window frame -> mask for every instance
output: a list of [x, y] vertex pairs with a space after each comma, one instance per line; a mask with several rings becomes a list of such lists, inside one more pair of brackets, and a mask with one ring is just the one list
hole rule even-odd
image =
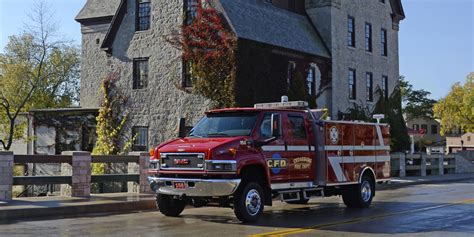
[[[151, 29], [151, 15], [152, 1], [150, 0], [136, 0], [136, 4], [135, 25], [135, 30], [136, 32], [145, 31]], [[146, 22], [142, 22], [143, 19], [148, 19], [148, 21]], [[144, 12], [148, 14], [145, 15], [140, 14]], [[146, 10], [142, 11], [142, 6]], [[146, 7], [143, 5], [147, 5]], [[144, 28], [141, 27], [145, 26], [144, 27]]]
[[[149, 134], [149, 127], [147, 126], [133, 126], [132, 129], [132, 138], [136, 138], [133, 142], [132, 147], [132, 151], [146, 151], [148, 150]], [[144, 144], [138, 143], [137, 143], [140, 139], [139, 140], [140, 134], [140, 129], [141, 131], [145, 130], [146, 132], [145, 136], [145, 140]]]
[[[305, 140], [305, 142], [308, 138], [308, 136], [306, 124], [305, 117], [301, 115], [293, 114], [287, 114], [287, 135], [288, 133], [287, 139], [290, 140]], [[304, 135], [304, 137], [299, 136], [295, 136], [292, 131], [294, 131], [293, 130], [290, 125], [292, 117], [293, 118], [301, 119], [303, 127]]]
[[364, 30], [365, 34], [365, 51], [368, 52], [373, 52], [373, 35], [372, 24], [366, 21]]
[[386, 29], [382, 27], [380, 35], [381, 39], [381, 56], [387, 57], [388, 55], [388, 33]]
[[355, 48], [356, 46], [355, 29], [355, 18], [349, 15], [347, 19], [347, 34], [348, 32], [347, 39], [347, 46]]
[[349, 94], [349, 100], [356, 100], [357, 98], [357, 88], [356, 77], [357, 79], [356, 72], [357, 72], [356, 69], [350, 68], [349, 67], [348, 76]]
[[[316, 95], [316, 66], [314, 65], [310, 65], [306, 78], [306, 83], [309, 95]], [[310, 82], [310, 75], [312, 80]]]
[[[134, 90], [145, 89], [148, 87], [149, 73], [149, 58], [147, 57], [144, 57], [140, 58], [134, 58], [133, 61], [133, 88]], [[140, 67], [142, 62], [146, 62], [146, 73], [144, 74], [141, 73], [141, 70], [139, 70]], [[143, 75], [146, 75], [146, 78], [143, 78]]]
[[384, 75], [382, 75], [382, 91], [384, 99], [387, 101], [389, 97], [388, 92], [388, 76]]
[[[430, 133], [433, 135], [439, 134], [438, 133], [438, 125], [434, 124], [432, 124], [430, 128], [431, 129]], [[434, 128], [436, 129], [433, 129]]]
[[371, 72], [366, 72], [366, 101], [368, 102], [372, 102], [374, 101], [373, 90], [373, 73]]

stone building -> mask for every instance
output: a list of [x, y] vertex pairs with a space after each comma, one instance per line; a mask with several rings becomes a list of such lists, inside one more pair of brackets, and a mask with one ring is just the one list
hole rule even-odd
[[[399, 76], [398, 37], [399, 22], [405, 17], [401, 0], [210, 0], [210, 5], [215, 8], [238, 39], [237, 58], [236, 101], [239, 106], [250, 106], [254, 103], [276, 101], [284, 94], [296, 75], [303, 75], [307, 83], [307, 90], [320, 108], [329, 108], [331, 117], [336, 118], [355, 103], [371, 109], [378, 98], [375, 92], [379, 87], [385, 96], [390, 95]], [[213, 106], [212, 101], [189, 92], [192, 85], [187, 78], [180, 51], [167, 42], [166, 37], [180, 30], [181, 25], [188, 23], [195, 17], [197, 0], [88, 0], [76, 18], [81, 25], [82, 37], [82, 62], [81, 107], [99, 107], [99, 86], [102, 78], [112, 72], [120, 72], [119, 87], [129, 99], [130, 120], [127, 127], [131, 134], [138, 134], [135, 149], [144, 150], [176, 135], [178, 118], [187, 117], [189, 125], [196, 122], [205, 111]]]

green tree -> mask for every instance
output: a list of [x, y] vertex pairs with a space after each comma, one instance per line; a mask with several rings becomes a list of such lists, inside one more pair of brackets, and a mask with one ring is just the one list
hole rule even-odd
[[399, 82], [400, 92], [402, 96], [402, 101], [404, 105], [403, 107], [403, 111], [406, 115], [408, 119], [417, 118], [424, 118], [429, 119], [433, 118], [433, 107], [436, 102], [436, 100], [431, 99], [427, 98], [431, 95], [431, 92], [421, 89], [416, 91], [411, 84], [401, 75]]
[[[134, 139], [132, 138], [129, 142], [122, 142], [127, 140], [127, 139], [124, 133], [128, 114], [125, 110], [127, 99], [116, 86], [116, 83], [119, 79], [119, 73], [112, 73], [103, 80], [101, 84], [100, 90], [102, 94], [102, 99], [99, 114], [96, 119], [97, 121], [97, 129], [96, 127], [97, 140], [92, 153], [94, 155], [113, 155], [124, 154], [129, 150]], [[93, 164], [93, 174], [103, 174], [111, 168], [103, 164]]]
[[34, 7], [34, 11], [32, 15], [32, 24], [28, 25], [26, 31], [19, 35], [9, 37], [9, 41], [0, 57], [0, 143], [4, 150], [10, 150], [13, 140], [22, 138], [24, 125], [17, 119], [21, 112], [27, 111], [32, 108], [61, 107], [69, 106], [77, 101], [77, 96], [79, 76], [79, 50], [70, 43], [61, 41], [55, 38], [57, 26], [51, 19], [52, 14], [48, 10], [48, 6], [41, 0]]
[[462, 129], [467, 132], [474, 132], [474, 72], [467, 76], [466, 81], [463, 85], [457, 83], [453, 85], [448, 95], [435, 104], [434, 109], [434, 115], [441, 120], [441, 126], [440, 133], [444, 134], [455, 129]]

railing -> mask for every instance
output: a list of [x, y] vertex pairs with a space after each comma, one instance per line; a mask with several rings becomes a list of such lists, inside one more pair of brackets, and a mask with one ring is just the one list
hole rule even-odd
[[398, 176], [402, 177], [409, 176], [416, 176], [439, 175], [454, 173], [459, 173], [460, 169], [460, 161], [465, 158], [458, 155], [452, 154], [448, 155], [440, 154], [426, 155], [428, 154], [410, 154], [396, 153], [391, 155], [391, 170], [392, 176]]
[[[138, 184], [137, 191], [142, 193], [149, 192], [149, 188], [147, 179], [149, 163], [149, 155], [146, 153], [133, 153], [127, 156], [93, 156], [88, 152], [65, 152], [61, 155], [15, 155], [11, 152], [0, 152], [0, 200], [11, 200], [12, 196], [12, 185], [32, 185], [61, 184], [61, 194], [64, 194], [77, 197], [86, 197], [90, 196], [91, 188], [91, 183], [124, 182], [134, 182]], [[13, 176], [13, 167], [16, 165], [24, 165], [27, 164], [62, 164], [61, 176]], [[118, 163], [127, 164], [128, 174], [113, 174], [91, 175], [91, 163], [103, 163], [116, 164]], [[63, 191], [63, 185], [71, 187], [67, 191]]]

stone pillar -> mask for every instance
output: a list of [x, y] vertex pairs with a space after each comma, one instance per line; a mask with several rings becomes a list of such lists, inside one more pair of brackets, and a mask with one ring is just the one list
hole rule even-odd
[[0, 201], [8, 201], [12, 200], [12, 192], [13, 178], [14, 156], [13, 152], [7, 151], [0, 151]]
[[399, 163], [399, 177], [406, 177], [406, 154], [402, 153], [400, 154]]
[[438, 164], [439, 175], [444, 175], [444, 155], [439, 155]]
[[[139, 174], [140, 170], [140, 168], [139, 163], [131, 162], [133, 163], [128, 163], [128, 169], [127, 173], [130, 174]], [[139, 184], [135, 182], [128, 182], [127, 184], [128, 192], [131, 193], [139, 193]], [[140, 153], [132, 153], [131, 155], [135, 156], [139, 156]]]
[[[130, 155], [139, 156], [139, 161], [138, 168], [136, 164], [129, 164], [129, 172], [131, 167], [135, 172], [133, 173], [139, 174], [139, 179], [138, 186], [132, 189], [134, 192], [143, 193], [150, 193], [151, 191], [148, 181], [148, 173], [150, 162], [150, 157], [149, 153], [143, 152], [135, 152], [130, 154]], [[129, 186], [129, 193], [130, 191], [130, 184]]]
[[425, 154], [421, 153], [421, 176], [423, 177], [427, 175], [426, 169], [427, 167], [426, 162], [426, 158], [427, 158]]
[[72, 197], [89, 197], [91, 188], [91, 156], [90, 152], [81, 152], [76, 151], [72, 152], [63, 152], [63, 155], [72, 155], [72, 173], [71, 194]]

